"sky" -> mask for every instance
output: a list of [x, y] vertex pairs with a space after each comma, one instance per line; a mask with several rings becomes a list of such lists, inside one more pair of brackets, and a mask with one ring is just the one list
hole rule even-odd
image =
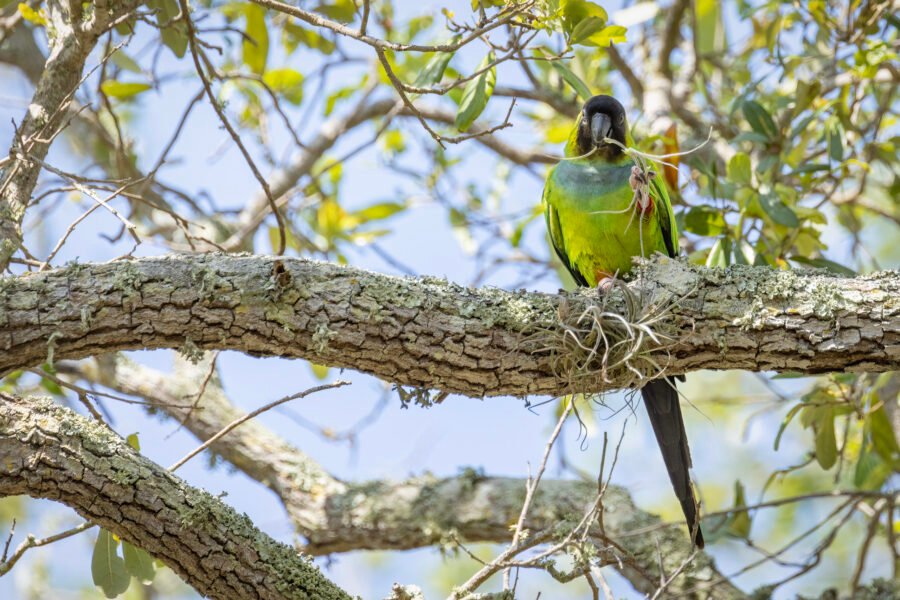
[[[290, 405], [288, 410], [310, 421], [339, 431], [353, 425], [386, 395], [390, 396], [379, 418], [360, 432], [356, 449], [324, 440], [276, 410], [260, 416], [260, 421], [303, 450], [339, 478], [358, 481], [379, 478], [400, 479], [425, 473], [453, 477], [465, 467], [476, 467], [491, 475], [524, 477], [537, 465], [555, 419], [553, 403], [529, 410], [521, 399], [452, 397], [436, 408], [405, 408], [383, 383], [358, 373], [331, 371], [326, 380], [351, 379], [351, 386], [314, 395]], [[752, 419], [744, 431], [724, 433], [716, 421], [723, 409], [716, 405], [705, 404], [685, 410], [695, 469], [707, 511], [725, 508], [733, 501], [731, 485], [737, 477], [751, 481], [751, 494], [757, 494], [769, 468], [794, 464], [806, 451], [807, 433], [789, 434], [780, 452], [772, 451], [772, 438], [786, 410], [769, 411]], [[605, 429], [614, 439], [626, 427], [620, 462], [612, 481], [629, 489], [638, 505], [673, 520], [681, 518], [644, 412], [618, 411], [624, 401], [621, 395], [610, 395], [608, 414], [591, 425], [586, 441], [572, 423], [562, 436], [568, 458], [590, 473], [599, 469], [600, 440]], [[258, 185], [206, 105], [196, 109], [175, 152], [181, 162], [166, 168], [166, 180], [195, 192], [207, 191], [222, 207], [239, 207], [258, 192]], [[446, 596], [448, 582], [459, 583], [477, 567], [472, 561], [444, 559], [436, 549], [392, 553], [351, 553], [317, 561], [331, 579], [351, 593], [368, 598], [385, 597], [394, 581], [421, 585], [429, 599]], [[416, 273], [432, 275], [468, 285], [477, 271], [447, 224], [446, 208], [423, 200], [388, 224], [393, 231], [380, 245]], [[255, 358], [225, 351], [217, 364], [227, 392], [234, 403], [248, 411], [318, 383], [306, 362]], [[242, 474], [222, 466], [210, 470], [200, 456], [178, 471], [181, 478], [214, 494], [226, 493], [225, 502], [250, 516], [263, 531], [289, 544], [297, 540], [290, 522], [274, 495]], [[40, 563], [53, 562], [53, 574], [48, 580], [58, 598], [76, 598], [89, 579], [90, 551], [96, 534], [92, 532], [55, 544], [51, 549], [31, 551], [10, 577], [0, 579], [0, 596], [15, 598], [22, 581], [41, 576]], [[141, 99], [141, 115], [130, 124], [139, 153], [155, 160], [188, 99], [196, 92], [195, 80], [177, 77], [160, 91], [147, 92]], [[161, 465], [173, 463], [197, 445], [197, 440], [171, 422], [150, 418], [136, 407], [107, 403], [120, 434], [139, 433], [144, 454]], [[344, 195], [350, 207], [408, 196], [409, 183], [386, 172], [377, 149], [363, 152], [345, 167]], [[683, 388], [686, 398], [713, 395], [742, 403], [727, 410], [750, 417], [768, 392], [752, 375], [729, 372], [692, 374]], [[74, 232], [58, 262], [76, 258], [81, 262], [109, 260], [128, 248], [106, 244], [97, 233], [115, 231], [118, 224], [110, 215], [99, 211]], [[32, 90], [17, 74], [3, 68], [0, 73], [0, 140], [10, 140], [12, 119], [20, 119]], [[17, 528], [16, 544], [27, 531], [46, 536], [79, 522], [70, 510], [41, 500]], [[29, 220], [29, 248], [44, 255], [80, 210], [70, 201], [46, 221]], [[541, 181], [522, 170], [514, 173], [502, 200], [505, 211], [525, 210], [540, 201]], [[581, 583], [559, 588], [546, 576], [527, 576], [521, 597], [532, 598], [541, 589], [549, 597], [584, 597], [588, 589]], [[728, 574], [755, 556], [740, 545], [726, 540], [709, 548]], [[494, 167], [473, 144], [450, 150], [465, 158], [468, 176], [490, 178]], [[811, 592], [836, 583], [841, 571], [819, 570], [782, 590], [787, 594], [807, 586]], [[397, 273], [394, 267], [369, 251], [350, 250], [351, 264], [383, 273]], [[85, 164], [61, 143], [55, 145], [48, 162], [75, 171]], [[128, 353], [134, 360], [161, 369], [170, 369], [171, 353], [166, 351]], [[522, 123], [501, 135], [511, 143], [529, 147], [537, 137]], [[541, 226], [530, 227], [523, 243], [536, 254], [548, 254]], [[749, 588], [779, 571], [766, 567], [736, 580]], [[804, 505], [803, 519], [812, 519], [829, 511], [828, 501]], [[628, 584], [606, 570], [617, 597], [634, 597]], [[509, 286], [517, 279], [513, 271], [499, 271], [488, 280], [491, 285]], [[335, 157], [366, 138], [369, 132], [357, 132], [332, 153]], [[798, 393], [809, 381], [777, 382], [788, 394]], [[422, 4], [402, 1], [397, 5], [400, 16], [421, 10]], [[546, 277], [532, 289], [555, 292], [560, 283]], [[435, 13], [444, 5], [462, 15], [465, 3], [428, 4]], [[162, 250], [147, 243], [138, 250], [139, 255], [160, 254]], [[190, 74], [187, 60], [174, 71]], [[561, 474], [552, 462], [548, 476]], [[257, 248], [268, 247], [263, 232]], [[494, 115], [506, 108], [496, 104]], [[611, 13], [617, 6], [604, 4]]]

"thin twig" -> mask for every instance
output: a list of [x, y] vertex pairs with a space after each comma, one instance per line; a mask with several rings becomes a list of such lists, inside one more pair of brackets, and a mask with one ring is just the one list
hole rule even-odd
[[276, 255], [283, 255], [286, 249], [287, 237], [284, 218], [278, 208], [268, 183], [259, 170], [237, 132], [230, 123], [212, 89], [211, 83], [205, 73], [201, 63], [202, 50], [199, 46], [196, 28], [190, 16], [187, 0], [179, 0], [182, 14], [182, 19], [186, 26], [190, 49], [196, 72], [200, 78], [209, 101], [220, 121], [238, 147], [246, 162], [265, 193], [270, 208], [276, 218], [279, 235], [279, 242], [276, 251]]
[[182, 466], [192, 458], [206, 449], [238, 426], [279, 405], [295, 399], [300, 399], [314, 393], [326, 390], [350, 385], [349, 381], [339, 380], [333, 383], [320, 385], [295, 394], [289, 395], [265, 405], [234, 420], [217, 433], [208, 439], [202, 444], [167, 469], [173, 472]]
[[[531, 506], [535, 491], [543, 475], [553, 447], [561, 431], [566, 420], [574, 409], [574, 396], [569, 396], [564, 409], [546, 445], [542, 459], [537, 472], [534, 478], [529, 477], [526, 487], [526, 495], [514, 532], [510, 546], [515, 548], [521, 536], [524, 524]], [[503, 577], [503, 590], [509, 589], [509, 581], [510, 569], [505, 569]]]
[[505, 7], [495, 16], [493, 21], [473, 30], [467, 35], [452, 43], [431, 45], [411, 44], [401, 44], [361, 34], [357, 30], [328, 19], [317, 13], [309, 11], [275, 0], [250, 0], [256, 4], [297, 18], [311, 25], [328, 29], [344, 36], [352, 38], [380, 50], [390, 50], [398, 52], [453, 52], [475, 40], [480, 38], [490, 31], [511, 23], [519, 15], [532, 7], [533, 1]]
[[0, 564], [0, 577], [9, 572], [22, 557], [26, 551], [32, 548], [44, 546], [72, 536], [87, 530], [95, 526], [95, 524], [90, 522], [84, 522], [73, 528], [48, 537], [39, 539], [32, 535], [29, 535], [24, 542], [17, 547], [15, 551], [9, 558]]

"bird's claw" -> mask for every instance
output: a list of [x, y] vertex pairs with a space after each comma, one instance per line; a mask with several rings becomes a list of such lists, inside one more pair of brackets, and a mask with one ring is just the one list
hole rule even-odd
[[634, 193], [633, 202], [637, 204], [642, 214], [648, 212], [652, 207], [652, 202], [649, 192], [649, 187], [650, 181], [656, 177], [656, 172], [652, 170], [645, 171], [637, 166], [633, 166], [629, 180], [629, 183]]
[[615, 277], [602, 277], [598, 282], [596, 288], [599, 293], [604, 294], [608, 294], [613, 287], [615, 283]]

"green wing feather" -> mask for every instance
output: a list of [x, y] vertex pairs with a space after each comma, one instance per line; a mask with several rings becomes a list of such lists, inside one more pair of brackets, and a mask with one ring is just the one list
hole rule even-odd
[[555, 252], [567, 270], [575, 280], [576, 284], [583, 287], [587, 287], [588, 283], [580, 272], [571, 264], [570, 259], [566, 251], [565, 241], [559, 220], [559, 216], [557, 211], [550, 201], [551, 190], [552, 186], [549, 180], [544, 191], [544, 196], [543, 200], [545, 217], [547, 228], [551, 243]]
[[661, 181], [660, 175], [650, 178], [650, 194], [653, 199], [655, 207], [655, 214], [669, 257], [675, 257], [678, 253], [678, 245], [677, 240], [678, 236], [677, 227], [672, 206], [665, 183]]

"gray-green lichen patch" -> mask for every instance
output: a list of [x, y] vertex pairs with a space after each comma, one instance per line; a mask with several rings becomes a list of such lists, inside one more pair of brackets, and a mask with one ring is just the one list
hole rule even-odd
[[186, 337], [182, 345], [179, 349], [179, 354], [187, 360], [194, 364], [197, 364], [202, 361], [205, 355], [205, 351], [196, 344], [190, 337]]
[[215, 269], [207, 264], [202, 264], [199, 268], [194, 271], [192, 275], [193, 282], [197, 290], [197, 294], [201, 300], [208, 301], [217, 299], [224, 292], [231, 291], [233, 288], [230, 281], [220, 276]]
[[137, 293], [144, 279], [143, 275], [133, 261], [125, 261], [115, 269], [114, 275], [112, 279], [112, 287], [126, 295]]
[[319, 323], [316, 327], [311, 340], [316, 353], [321, 355], [325, 354], [332, 339], [334, 339], [338, 334], [334, 331], [330, 329], [326, 323]]

